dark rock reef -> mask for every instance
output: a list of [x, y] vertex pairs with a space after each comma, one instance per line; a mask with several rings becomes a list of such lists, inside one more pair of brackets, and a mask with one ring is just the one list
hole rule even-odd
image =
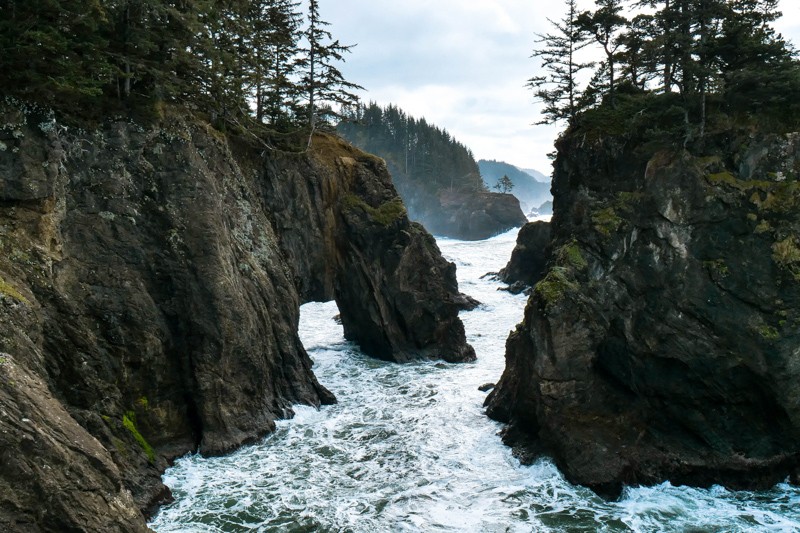
[[800, 136], [726, 132], [708, 140], [706, 154], [701, 158], [676, 149], [654, 152], [630, 137], [565, 135], [558, 144], [554, 183], [553, 252], [546, 274], [533, 290], [521, 325], [508, 337], [505, 374], [487, 401], [490, 417], [509, 423], [505, 438], [525, 457], [544, 452], [550, 454], [570, 480], [613, 495], [625, 484], [649, 484], [664, 481], [705, 486], [717, 482], [733, 488], [761, 488], [797, 475], [800, 462], [800, 240]]
[[499, 279], [508, 284], [511, 293], [519, 293], [531, 287], [544, 277], [550, 254], [551, 231], [549, 222], [537, 221], [528, 223], [520, 229], [514, 250], [508, 263], [498, 274]]
[[169, 496], [159, 477], [171, 459], [196, 449], [205, 454], [221, 454], [272, 431], [276, 419], [292, 416], [292, 404], [320, 405], [336, 401], [317, 381], [297, 333], [300, 302], [336, 297], [348, 335], [374, 356], [401, 361], [414, 357], [441, 357], [452, 361], [474, 358], [457, 315], [461, 296], [456, 289], [455, 267], [442, 258], [432, 238], [409, 221], [382, 162], [324, 134], [316, 137], [310, 153], [295, 155], [272, 151], [254, 141], [229, 140], [205, 124], [167, 116], [160, 126], [144, 128], [125, 122], [111, 123], [91, 133], [62, 126], [44, 113], [6, 108], [0, 115], [0, 475], [0, 528], [7, 531], [146, 531], [142, 512]]

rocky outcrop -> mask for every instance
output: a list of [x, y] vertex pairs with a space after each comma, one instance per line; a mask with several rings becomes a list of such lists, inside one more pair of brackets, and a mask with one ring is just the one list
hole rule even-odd
[[542, 220], [528, 223], [520, 229], [514, 250], [508, 263], [499, 273], [498, 278], [508, 284], [511, 293], [518, 293], [536, 284], [544, 275], [550, 254], [550, 241], [551, 237], [550, 224]]
[[[442, 259], [430, 237], [409, 223], [381, 162], [324, 135], [316, 138], [310, 154], [282, 154], [242, 140], [232, 143], [205, 124], [168, 117], [160, 127], [143, 128], [120, 121], [91, 132], [65, 128], [44, 113], [6, 109], [0, 123], [0, 373], [0, 527], [10, 531], [145, 531], [141, 511], [169, 496], [159, 476], [172, 458], [194, 450], [218, 455], [271, 432], [276, 419], [291, 416], [293, 404], [321, 405], [336, 400], [314, 377], [311, 362], [296, 334], [301, 301], [336, 296], [345, 324], [372, 317], [368, 334], [350, 326], [347, 334], [377, 356], [398, 360], [430, 356], [458, 360], [473, 357], [458, 319], [454, 267]], [[348, 277], [390, 287], [356, 298]], [[310, 228], [313, 220], [326, 229], [305, 238], [297, 248], [293, 235]], [[411, 255], [426, 267], [413, 276], [399, 265]], [[426, 319], [424, 332], [410, 329]], [[385, 341], [381, 346], [372, 341], [379, 333]]]
[[536, 207], [531, 209], [528, 215], [530, 217], [547, 216], [551, 216], [553, 213], [553, 201], [547, 201]]
[[267, 171], [278, 179], [265, 179], [264, 197], [278, 229], [280, 245], [293, 264], [299, 265], [298, 286], [305, 300], [337, 300], [346, 337], [356, 342], [368, 353], [379, 358], [401, 362], [427, 357], [455, 362], [474, 360], [474, 350], [464, 342], [465, 334], [457, 313], [465, 304], [465, 297], [458, 292], [455, 265], [444, 260], [434, 239], [418, 224], [409, 221], [406, 211], [392, 184], [385, 162], [333, 137], [321, 137], [316, 140], [314, 156], [300, 164], [283, 159], [272, 161]]
[[538, 171], [524, 171], [513, 165], [501, 161], [480, 159], [478, 164], [482, 178], [490, 190], [498, 190], [498, 183], [503, 176], [508, 177], [514, 186], [509, 192], [519, 199], [522, 209], [526, 212], [531, 211], [551, 199], [550, 186], [550, 180]]
[[435, 200], [414, 203], [416, 210], [412, 213], [431, 233], [464, 240], [482, 240], [525, 224], [527, 220], [520, 207], [519, 200], [510, 194], [484, 192], [442, 191]]
[[488, 400], [488, 414], [510, 424], [505, 437], [524, 457], [543, 452], [552, 455], [569, 480], [612, 494], [623, 484], [650, 484], [665, 480], [696, 485], [719, 483], [736, 488], [765, 487], [797, 473], [800, 457], [800, 303], [800, 136], [726, 132], [707, 139], [707, 150], [701, 157], [671, 148], [654, 153], [632, 136], [596, 138], [567, 134], [559, 141], [554, 183], [553, 254], [546, 275], [533, 289], [522, 324], [508, 337], [505, 373]]
[[528, 221], [521, 208], [519, 200], [514, 195], [461, 188], [437, 189], [429, 184], [422, 184], [409, 180], [397, 166], [388, 164], [398, 191], [407, 207], [409, 216], [412, 220], [421, 223], [431, 234], [462, 240], [482, 240], [524, 225]]

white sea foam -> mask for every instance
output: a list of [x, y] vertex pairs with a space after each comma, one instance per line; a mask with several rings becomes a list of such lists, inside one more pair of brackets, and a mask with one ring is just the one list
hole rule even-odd
[[444, 256], [457, 263], [461, 290], [483, 302], [477, 310], [462, 313], [469, 342], [476, 348], [478, 362], [459, 365], [431, 362], [397, 365], [369, 359], [344, 339], [341, 326], [332, 319], [338, 312], [334, 303], [308, 304], [302, 307], [300, 335], [314, 362], [318, 379], [335, 393], [340, 403], [319, 410], [297, 406], [295, 419], [279, 422], [277, 430], [263, 441], [225, 457], [207, 458], [192, 455], [181, 459], [163, 475], [177, 500], [158, 514], [149, 526], [160, 533], [175, 532], [315, 531], [358, 532], [476, 531], [485, 532], [574, 531], [676, 531], [800, 531], [800, 491], [785, 484], [765, 492], [730, 492], [720, 488], [702, 490], [664, 485], [626, 490], [621, 502], [605, 502], [585, 488], [570, 485], [550, 461], [544, 459], [522, 468], [496, 435], [501, 426], [485, 417], [482, 405], [485, 395], [476, 388], [486, 382], [497, 382], [503, 370], [505, 338], [521, 318], [526, 298], [498, 290], [500, 283], [479, 277], [504, 266], [512, 250], [517, 232], [510, 232], [486, 241], [472, 242], [438, 239]]

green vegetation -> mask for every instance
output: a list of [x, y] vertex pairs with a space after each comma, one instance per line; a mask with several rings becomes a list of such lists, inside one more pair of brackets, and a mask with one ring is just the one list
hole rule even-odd
[[[794, 213], [800, 208], [800, 182], [785, 178], [781, 181], [755, 180], [746, 180], [738, 179], [731, 171], [723, 171], [709, 174], [705, 177], [711, 185], [718, 186], [724, 185], [737, 190], [748, 198], [758, 209], [762, 213], [774, 213], [780, 215], [786, 215]], [[754, 220], [758, 220], [758, 214], [752, 213]]]
[[4, 94], [51, 107], [80, 121], [100, 120], [109, 115], [122, 114], [154, 120], [162, 118], [165, 102], [182, 105], [211, 120], [220, 128], [266, 125], [269, 132], [284, 132], [311, 126], [333, 114], [331, 106], [356, 102], [351, 91], [359, 86], [346, 81], [336, 66], [351, 48], [334, 39], [318, 12], [318, 0], [308, 3], [305, 28], [299, 2], [292, 0], [230, 0], [223, 2], [207, 0], [10, 0], [0, 5], [0, 82]]
[[0, 296], [4, 296], [12, 298], [20, 302], [25, 304], [29, 304], [29, 301], [16, 289], [0, 277]]
[[385, 159], [389, 165], [396, 185], [401, 188], [406, 184], [412, 184], [433, 194], [443, 190], [457, 190], [476, 191], [485, 190], [478, 166], [471, 151], [453, 138], [448, 132], [428, 123], [424, 118], [418, 120], [407, 115], [396, 106], [381, 107], [374, 103], [353, 107], [343, 113], [345, 119], [337, 127], [337, 131], [346, 139], [366, 152], [373, 153]]
[[775, 263], [791, 273], [796, 280], [800, 282], [800, 249], [797, 240], [793, 235], [786, 238], [772, 245], [773, 252], [772, 257]]
[[717, 259], [712, 261], [704, 261], [703, 265], [707, 270], [712, 277], [718, 279], [724, 279], [731, 273], [727, 265], [723, 259]]
[[508, 176], [504, 174], [502, 177], [500, 177], [494, 187], [495, 190], [502, 193], [508, 193], [514, 188], [514, 184]]
[[365, 212], [369, 218], [385, 227], [387, 227], [406, 214], [406, 210], [400, 198], [395, 198], [382, 204], [378, 208], [374, 208], [366, 203], [363, 199], [353, 194], [347, 194], [342, 201], [345, 209], [359, 209]]
[[609, 236], [614, 232], [618, 230], [623, 223], [623, 219], [618, 216], [615, 209], [612, 206], [593, 213], [591, 218], [594, 225], [595, 230], [605, 236]]
[[[639, 135], [651, 142], [665, 142], [671, 146], [702, 147], [708, 134], [729, 129], [731, 124], [762, 126], [774, 131], [792, 131], [800, 119], [800, 65], [793, 49], [770, 25], [780, 16], [777, 0], [642, 0], [628, 4], [620, 0], [595, 0], [595, 10], [578, 12], [575, 0], [567, 0], [564, 18], [551, 22], [553, 32], [538, 36], [533, 56], [539, 59], [545, 74], [528, 81], [537, 99], [543, 102], [543, 123], [567, 121], [570, 127], [591, 138], [606, 135]], [[583, 54], [575, 53], [585, 47], [595, 47], [602, 60], [593, 64], [580, 63]], [[592, 66], [597, 67], [588, 84], [578, 83], [585, 77], [577, 74]]]
[[556, 266], [551, 268], [545, 277], [535, 285], [533, 291], [541, 297], [547, 305], [552, 305], [561, 300], [566, 292], [577, 290], [578, 286], [577, 282], [571, 280], [568, 270], [563, 267]]
[[551, 267], [546, 276], [534, 286], [533, 291], [543, 299], [546, 305], [552, 305], [561, 300], [567, 292], [578, 290], [579, 283], [576, 278], [577, 273], [588, 269], [588, 262], [583, 255], [579, 243], [575, 239], [558, 248], [554, 253], [555, 265]]
[[588, 267], [588, 263], [583, 256], [579, 245], [574, 238], [571, 242], [561, 247], [557, 250], [555, 255], [557, 263], [560, 265], [573, 268], [580, 271], [585, 269]]
[[770, 341], [774, 341], [780, 339], [780, 335], [777, 329], [771, 326], [767, 325], [762, 325], [756, 328], [756, 330], [759, 335], [766, 340]]
[[151, 463], [155, 463], [155, 454], [154, 450], [138, 430], [136, 424], [136, 415], [134, 411], [129, 411], [123, 415], [122, 421], [123, 425], [131, 434], [145, 453]]

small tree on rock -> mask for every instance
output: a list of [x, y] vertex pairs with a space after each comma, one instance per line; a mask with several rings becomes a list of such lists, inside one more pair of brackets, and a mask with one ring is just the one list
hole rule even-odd
[[514, 188], [514, 184], [510, 178], [504, 174], [498, 181], [494, 186], [495, 189], [502, 193], [508, 193]]
[[358, 97], [352, 91], [364, 88], [346, 80], [334, 63], [343, 62], [345, 53], [350, 52], [354, 45], [343, 45], [337, 40], [333, 40], [332, 35], [325, 27], [331, 25], [320, 18], [318, 0], [310, 0], [308, 11], [308, 26], [303, 35], [306, 40], [307, 48], [301, 51], [305, 54], [299, 62], [299, 66], [303, 74], [299, 87], [306, 100], [306, 115], [309, 126], [313, 129], [322, 109], [327, 114], [334, 114], [331, 105], [350, 106], [358, 102]]

